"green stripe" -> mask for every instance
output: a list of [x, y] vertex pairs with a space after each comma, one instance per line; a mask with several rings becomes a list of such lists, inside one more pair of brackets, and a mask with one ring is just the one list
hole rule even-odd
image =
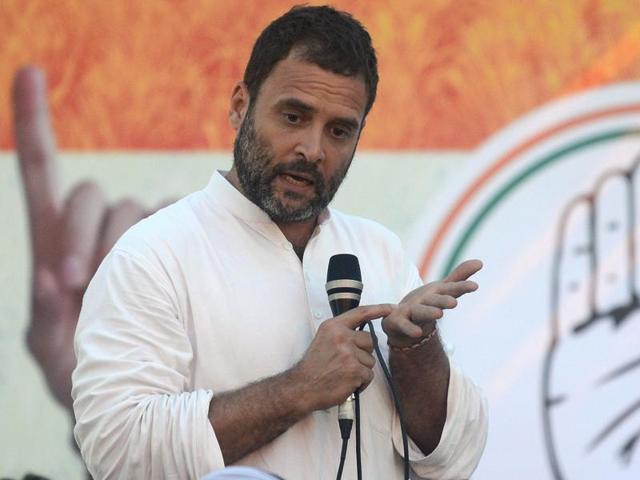
[[564, 148], [559, 149], [537, 161], [524, 171], [512, 179], [492, 196], [468, 225], [452, 251], [439, 278], [444, 278], [459, 262], [465, 248], [477, 232], [481, 225], [498, 205], [503, 201], [519, 186], [534, 175], [553, 163], [562, 159], [572, 153], [586, 147], [618, 138], [624, 136], [640, 135], [640, 129], [618, 129], [575, 142]]

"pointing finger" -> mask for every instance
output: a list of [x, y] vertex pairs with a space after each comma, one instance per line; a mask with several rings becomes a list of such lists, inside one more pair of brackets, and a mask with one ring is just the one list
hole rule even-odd
[[420, 292], [418, 296], [413, 298], [411, 303], [415, 303], [425, 305], [446, 309], [456, 308], [457, 304], [457, 300], [451, 295], [446, 295], [435, 293], [428, 292], [425, 288], [425, 290]]
[[422, 325], [428, 322], [432, 322], [443, 317], [443, 311], [439, 308], [433, 306], [423, 305], [412, 305], [410, 313], [410, 320], [414, 323], [418, 325]]
[[87, 284], [93, 273], [92, 265], [106, 208], [106, 204], [103, 194], [96, 184], [89, 182], [84, 182], [75, 187], [68, 199], [65, 208], [63, 233], [64, 257], [61, 270], [63, 282], [67, 288], [82, 288]]
[[600, 180], [594, 200], [595, 232], [595, 301], [596, 313], [604, 314], [632, 303], [633, 280], [631, 276], [631, 243], [633, 236], [632, 227], [630, 223], [630, 214], [633, 210], [630, 180], [623, 172], [613, 172]]
[[50, 123], [46, 97], [46, 83], [43, 73], [35, 67], [25, 67], [16, 73], [13, 86], [14, 131], [19, 162], [28, 208], [32, 245], [36, 263], [45, 257], [55, 255], [50, 241], [53, 229], [59, 216], [61, 202], [58, 187], [55, 139]]
[[371, 305], [358, 307], [336, 317], [335, 320], [338, 321], [350, 329], [355, 329], [365, 322], [390, 315], [396, 306], [389, 304], [381, 304], [379, 305]]
[[475, 281], [467, 280], [466, 281], [450, 282], [434, 282], [426, 285], [425, 287], [432, 293], [436, 293], [442, 295], [447, 295], [456, 298], [458, 298], [463, 295], [474, 291], [478, 289], [478, 285]]
[[468, 260], [463, 262], [454, 268], [455, 269], [445, 277], [444, 282], [455, 282], [462, 281], [466, 280], [474, 274], [478, 272], [483, 266], [482, 261], [475, 259], [473, 260]]
[[553, 292], [552, 296], [553, 332], [554, 338], [558, 340], [567, 335], [571, 335], [575, 327], [591, 318], [593, 302], [592, 294], [593, 290], [592, 262], [593, 252], [593, 240], [591, 232], [592, 212], [592, 197], [583, 196], [575, 199], [569, 204], [562, 215], [553, 269]]
[[109, 210], [106, 216], [101, 240], [94, 262], [96, 268], [113, 246], [126, 230], [144, 217], [145, 213], [141, 205], [133, 200], [127, 199], [120, 202]]

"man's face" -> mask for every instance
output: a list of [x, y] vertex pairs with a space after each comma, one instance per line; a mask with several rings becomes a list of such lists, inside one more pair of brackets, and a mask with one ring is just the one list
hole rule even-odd
[[330, 202], [344, 178], [352, 160], [362, 126], [366, 97], [365, 83], [359, 78], [334, 74], [290, 55], [276, 66], [261, 86], [259, 95], [250, 106], [239, 129], [234, 148], [234, 165], [243, 193], [269, 215], [277, 223], [301, 222], [315, 218]]

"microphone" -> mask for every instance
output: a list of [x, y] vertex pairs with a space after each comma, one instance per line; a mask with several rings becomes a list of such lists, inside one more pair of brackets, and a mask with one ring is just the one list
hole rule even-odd
[[[337, 316], [347, 311], [357, 307], [359, 304], [363, 287], [361, 273], [358, 259], [355, 255], [349, 254], [338, 254], [331, 257], [328, 265], [326, 289], [331, 309], [334, 316]], [[351, 424], [354, 419], [354, 394], [352, 393], [344, 403], [339, 406], [338, 415], [342, 434], [342, 438], [349, 438], [351, 428]], [[343, 420], [348, 421], [348, 430], [343, 425]]]

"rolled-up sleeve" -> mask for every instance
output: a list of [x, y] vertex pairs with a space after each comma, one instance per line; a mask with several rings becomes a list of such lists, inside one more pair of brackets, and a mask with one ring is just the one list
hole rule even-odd
[[189, 390], [189, 380], [193, 357], [192, 347], [178, 312], [176, 294], [162, 269], [140, 256], [116, 249], [112, 251], [99, 268], [85, 295], [75, 337], [76, 368], [73, 374], [73, 396], [76, 421], [74, 434], [90, 473], [96, 479], [128, 478], [145, 479], [172, 478], [180, 479], [197, 478], [214, 469], [223, 467], [224, 463], [216, 437], [208, 419], [208, 408], [213, 393], [209, 390]]
[[[487, 403], [479, 388], [453, 365], [451, 365], [447, 405], [447, 417], [440, 441], [436, 449], [426, 457], [409, 437], [409, 456], [412, 469], [421, 478], [426, 478], [444, 480], [460, 480], [469, 478], [478, 464], [486, 443], [488, 430], [488, 424]], [[401, 456], [403, 453], [402, 438], [399, 419], [396, 413], [393, 424], [393, 442], [396, 450]]]
[[[429, 455], [425, 455], [412, 440], [408, 437], [410, 465], [419, 478], [443, 480], [459, 480], [468, 479], [478, 465], [486, 443], [488, 431], [488, 408], [486, 399], [481, 390], [450, 361], [450, 376], [447, 401], [447, 416], [439, 444]], [[423, 285], [417, 269], [409, 260], [405, 259], [397, 263], [403, 266], [400, 272], [397, 283], [401, 288], [398, 298], [402, 298], [407, 293]], [[392, 427], [392, 439], [395, 450], [400, 456], [404, 455], [399, 416], [395, 412]], [[441, 338], [445, 352], [449, 354], [451, 347]], [[425, 405], [425, 410], [430, 407]]]

